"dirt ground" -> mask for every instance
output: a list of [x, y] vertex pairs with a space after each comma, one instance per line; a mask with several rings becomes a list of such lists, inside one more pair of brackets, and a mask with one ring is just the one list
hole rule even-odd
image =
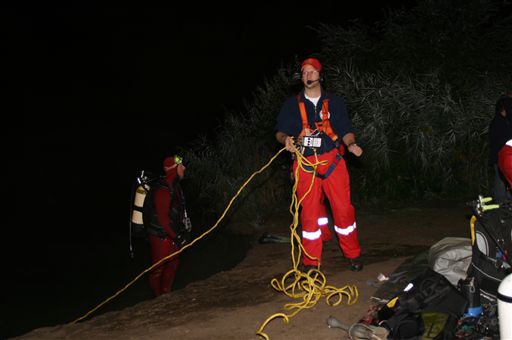
[[[288, 303], [300, 302], [272, 288], [270, 283], [273, 278], [280, 280], [284, 273], [292, 268], [290, 243], [256, 243], [243, 261], [231, 270], [218, 273], [205, 280], [192, 283], [181, 289], [155, 299], [146, 301], [120, 311], [105, 313], [76, 324], [66, 324], [34, 330], [15, 339], [238, 339], [264, 339], [255, 333], [269, 317], [277, 313], [290, 313], [283, 307]], [[334, 241], [324, 244], [322, 272], [327, 280], [327, 284], [340, 288], [348, 284], [357, 286], [359, 297], [354, 305], [343, 304], [334, 307], [327, 305], [325, 295], [312, 307], [301, 311], [286, 323], [280, 318], [270, 321], [264, 329], [270, 339], [348, 339], [347, 333], [340, 329], [327, 327], [326, 320], [330, 315], [349, 325], [358, 321], [365, 315], [373, 304], [370, 299], [377, 289], [367, 281], [376, 279], [380, 272], [388, 276], [407, 259], [425, 250], [438, 241], [446, 237], [469, 237], [469, 222], [470, 210], [462, 203], [442, 203], [375, 212], [358, 210], [357, 222], [365, 266], [363, 271], [355, 273], [348, 270], [348, 265]], [[288, 236], [291, 215], [282, 214], [274, 217], [257, 232]]]

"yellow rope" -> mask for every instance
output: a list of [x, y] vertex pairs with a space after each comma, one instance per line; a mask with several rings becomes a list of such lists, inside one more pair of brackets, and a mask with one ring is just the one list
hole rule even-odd
[[[318, 268], [309, 270], [305, 273], [298, 269], [301, 258], [301, 251], [303, 251], [308, 258], [317, 259], [309, 255], [302, 246], [301, 238], [296, 231], [298, 224], [300, 204], [306, 196], [311, 190], [315, 179], [316, 169], [319, 165], [325, 165], [327, 161], [319, 161], [315, 154], [316, 162], [312, 163], [308, 160], [296, 149], [294, 149], [298, 165], [295, 171], [295, 182], [293, 188], [290, 210], [294, 220], [290, 226], [291, 232], [291, 253], [293, 268], [282, 276], [280, 281], [275, 278], [271, 279], [271, 286], [276, 290], [283, 293], [290, 298], [299, 299], [298, 302], [284, 304], [284, 310], [291, 311], [289, 314], [283, 313], [277, 313], [270, 316], [262, 325], [256, 334], [261, 336], [267, 340], [269, 340], [269, 335], [263, 332], [269, 322], [277, 318], [282, 318], [285, 324], [289, 323], [289, 319], [305, 309], [314, 307], [318, 301], [322, 296], [326, 296], [326, 303], [331, 306], [337, 306], [341, 304], [345, 297], [347, 305], [351, 305], [356, 303], [359, 295], [356, 285], [349, 285], [339, 288], [327, 284], [326, 276]], [[312, 173], [312, 181], [307, 191], [299, 201], [296, 193], [299, 173], [299, 169]], [[295, 244], [299, 245], [295, 254]], [[304, 167], [304, 163], [308, 168]]]
[[142, 272], [131, 281], [113, 295], [102, 302], [94, 308], [82, 316], [78, 318], [72, 322], [73, 324], [86, 318], [98, 309], [119, 295], [145, 274], [161, 264], [163, 262], [169, 259], [195, 244], [198, 241], [213, 231], [223, 219], [236, 198], [237, 198], [248, 183], [258, 174], [262, 172], [271, 165], [274, 160], [286, 149], [282, 147], [270, 160], [270, 161], [261, 168], [252, 174], [243, 184], [237, 192], [232, 198], [222, 214], [215, 224], [201, 235], [188, 244], [183, 247], [177, 251], [163, 258]]

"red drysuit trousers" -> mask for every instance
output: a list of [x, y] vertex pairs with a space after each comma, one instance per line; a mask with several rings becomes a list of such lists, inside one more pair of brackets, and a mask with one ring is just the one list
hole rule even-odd
[[509, 186], [511, 186], [512, 188], [512, 147], [507, 144], [506, 143], [500, 150], [498, 154], [498, 165], [501, 172], [508, 182]]
[[[179, 264], [179, 258], [177, 254], [170, 259], [163, 262], [163, 263], [152, 270], [149, 275], [149, 284], [155, 295], [158, 296], [170, 292]], [[163, 258], [179, 250], [176, 244], [169, 238], [163, 239], [153, 235], [149, 235], [149, 239], [151, 247], [152, 263], [155, 264]]]
[[[318, 218], [325, 209], [323, 204], [324, 194], [330, 202], [338, 243], [346, 258], [355, 258], [360, 256], [361, 251], [355, 221], [355, 211], [350, 199], [350, 182], [348, 172], [344, 160], [340, 159], [330, 174], [325, 179], [315, 176], [313, 180], [313, 174], [300, 169], [298, 174], [297, 195], [300, 201], [304, 196], [301, 206], [302, 244], [307, 253], [303, 255], [303, 264], [315, 266], [321, 264], [322, 246], [322, 232], [318, 224]], [[326, 159], [327, 164], [318, 166], [317, 170], [318, 174], [325, 174], [336, 159], [339, 150], [335, 149], [318, 156], [308, 156], [307, 159], [313, 164]], [[298, 165], [295, 160], [294, 165], [294, 172]], [[308, 257], [308, 253], [312, 258]], [[311, 190], [308, 192], [311, 185]]]

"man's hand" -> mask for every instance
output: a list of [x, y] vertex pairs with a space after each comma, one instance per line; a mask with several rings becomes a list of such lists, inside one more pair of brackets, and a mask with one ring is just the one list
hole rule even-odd
[[293, 137], [287, 135], [286, 133], [278, 131], [276, 134], [276, 137], [277, 141], [285, 146], [287, 151], [294, 152], [295, 150], [294, 145], [294, 141]]
[[362, 148], [354, 142], [347, 146], [348, 151], [355, 155], [355, 156], [360, 157], [363, 152]]
[[356, 156], [359, 157], [363, 152], [362, 148], [358, 145], [357, 145], [354, 133], [350, 132], [345, 135], [344, 135], [342, 139], [347, 148], [347, 150]]
[[289, 136], [287, 136], [285, 142], [285, 146], [287, 151], [291, 152], [295, 152], [294, 139], [293, 137]]

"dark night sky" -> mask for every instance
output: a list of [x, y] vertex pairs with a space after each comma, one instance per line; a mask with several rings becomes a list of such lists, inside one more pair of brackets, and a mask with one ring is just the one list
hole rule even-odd
[[243, 110], [243, 101], [250, 101], [253, 92], [281, 66], [320, 50], [320, 43], [313, 28], [323, 23], [347, 26], [354, 19], [368, 23], [384, 17], [386, 5], [397, 9], [402, 1], [380, 2], [379, 7], [363, 2], [357, 4], [341, 2], [322, 3], [322, 7], [263, 3], [236, 5], [185, 3], [179, 9], [170, 3], [163, 5], [115, 6], [85, 1], [52, 5], [36, 2], [32, 6], [3, 8], [2, 15], [9, 31], [7, 52], [14, 66], [12, 83], [20, 86], [15, 95], [21, 95], [22, 122], [11, 129], [18, 141], [13, 147], [19, 149], [11, 153], [10, 169], [18, 176], [28, 175], [33, 164], [46, 164], [39, 174], [38, 181], [61, 174], [68, 174], [66, 182], [71, 181], [78, 185], [88, 185], [91, 177], [99, 173], [110, 178], [116, 174], [133, 178], [140, 169], [154, 169], [165, 155], [178, 146], [184, 147], [200, 135], [212, 133], [221, 124], [224, 112]]
[[[320, 43], [311, 27], [316, 27], [319, 23], [346, 24], [351, 19], [370, 21], [383, 17], [384, 9], [363, 3], [342, 5], [322, 4], [321, 8], [307, 8], [297, 4], [287, 5], [259, 3], [255, 6], [248, 3], [232, 6], [218, 4], [204, 5], [199, 3], [181, 4], [182, 8], [145, 5], [128, 7], [97, 5], [87, 2], [60, 6], [37, 5], [30, 8], [10, 9], [15, 18], [15, 28], [17, 36], [12, 40], [23, 54], [15, 56], [24, 73], [23, 94], [24, 124], [34, 128], [35, 132], [41, 129], [41, 124], [52, 131], [55, 124], [63, 124], [73, 137], [76, 129], [91, 132], [96, 124], [138, 129], [148, 125], [150, 119], [168, 127], [166, 134], [192, 137], [204, 133], [221, 123], [221, 117], [225, 111], [242, 109], [243, 99], [250, 99], [252, 92], [281, 65], [292, 62], [294, 55], [303, 56], [320, 50]], [[183, 134], [184, 126], [193, 131]], [[195, 127], [190, 129], [191, 118]], [[59, 129], [58, 135], [66, 131]]]

